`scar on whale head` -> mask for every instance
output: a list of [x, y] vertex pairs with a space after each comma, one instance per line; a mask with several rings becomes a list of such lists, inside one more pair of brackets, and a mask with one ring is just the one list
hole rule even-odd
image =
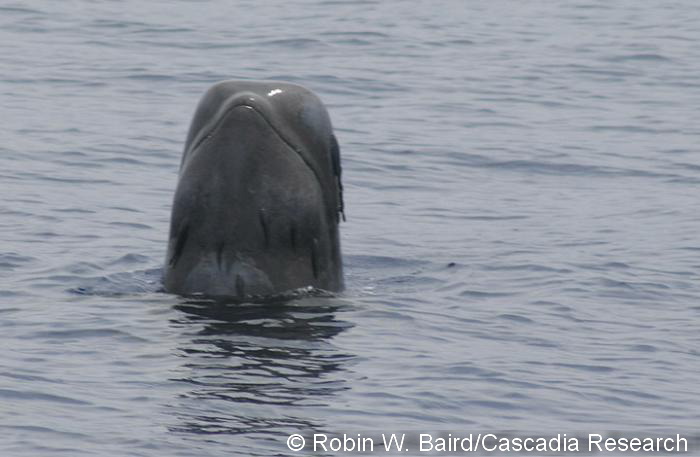
[[168, 250], [165, 263], [164, 284], [166, 291], [178, 294], [234, 297], [267, 296], [307, 286], [336, 292], [343, 288], [343, 274], [338, 225], [344, 216], [339, 147], [326, 109], [315, 94], [301, 86], [281, 82], [223, 81], [211, 87], [201, 99], [191, 123], [184, 150], [172, 209]]

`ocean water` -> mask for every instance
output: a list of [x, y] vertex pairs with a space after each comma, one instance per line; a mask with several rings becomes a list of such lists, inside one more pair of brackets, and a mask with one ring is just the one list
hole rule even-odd
[[[411, 432], [545, 434], [568, 433], [693, 434], [700, 423], [700, 79], [700, 11], [694, 1], [642, 2], [623, 0], [449, 2], [349, 1], [38, 1], [0, 3], [0, 456], [209, 456], [332, 455], [336, 452], [289, 451], [286, 441], [289, 434]], [[159, 289], [171, 205], [185, 133], [198, 99], [211, 84], [224, 79], [273, 79], [299, 83], [315, 91], [328, 106], [342, 150], [348, 221], [341, 225], [347, 290], [335, 297], [311, 296], [276, 304], [213, 305], [166, 294]]]

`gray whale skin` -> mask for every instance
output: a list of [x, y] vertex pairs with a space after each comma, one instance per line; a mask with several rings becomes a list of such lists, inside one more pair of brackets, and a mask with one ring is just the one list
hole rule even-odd
[[216, 84], [205, 93], [196, 110], [187, 137], [172, 209], [169, 242], [163, 279], [165, 290], [176, 294], [232, 297], [269, 296], [308, 286], [336, 292], [344, 287], [338, 226], [343, 210], [340, 153], [327, 111], [317, 96], [307, 89], [294, 84], [270, 81], [225, 81]]

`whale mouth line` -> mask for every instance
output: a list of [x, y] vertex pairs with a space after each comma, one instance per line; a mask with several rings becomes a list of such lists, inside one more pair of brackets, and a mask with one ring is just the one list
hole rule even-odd
[[[312, 172], [317, 182], [321, 185], [322, 181], [319, 173], [303, 152], [284, 136], [267, 118], [260, 110], [248, 103], [238, 103], [226, 109], [226, 110], [209, 130], [207, 134], [201, 133], [197, 136], [200, 137], [189, 150], [188, 155], [193, 155], [197, 150], [203, 146], [216, 135], [226, 119], [233, 111], [239, 108], [244, 108], [252, 110], [271, 130], [283, 143], [297, 155]], [[183, 169], [185, 164], [183, 163]]]

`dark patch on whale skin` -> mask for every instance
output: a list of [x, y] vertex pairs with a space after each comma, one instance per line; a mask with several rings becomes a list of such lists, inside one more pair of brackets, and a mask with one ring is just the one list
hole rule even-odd
[[245, 291], [245, 282], [241, 276], [242, 275], [236, 275], [236, 281], [235, 285], [237, 296], [241, 297], [245, 297], [246, 296]]
[[342, 221], [346, 221], [343, 196], [342, 173], [342, 169], [340, 159], [340, 150], [336, 135], [331, 135], [330, 146], [330, 152], [334, 174], [338, 191], [338, 195], [337, 222], [342, 217]]
[[318, 243], [318, 239], [314, 237], [311, 246], [311, 255], [312, 269], [314, 278], [318, 278], [319, 274], [319, 262], [318, 258], [319, 252]]
[[189, 225], [185, 224], [178, 233], [177, 237], [177, 241], [175, 247], [174, 252], [170, 259], [169, 263], [171, 266], [175, 266], [180, 258], [184, 249], [186, 243], [189, 235]]
[[270, 243], [270, 232], [269, 225], [266, 214], [264, 209], [261, 208], [258, 213], [259, 215], [259, 220], [263, 233], [265, 247], [269, 249]]
[[223, 258], [223, 254], [225, 246], [225, 242], [221, 242], [218, 246], [217, 251], [217, 257], [216, 255], [217, 260], [217, 264], [220, 270], [222, 269]]

